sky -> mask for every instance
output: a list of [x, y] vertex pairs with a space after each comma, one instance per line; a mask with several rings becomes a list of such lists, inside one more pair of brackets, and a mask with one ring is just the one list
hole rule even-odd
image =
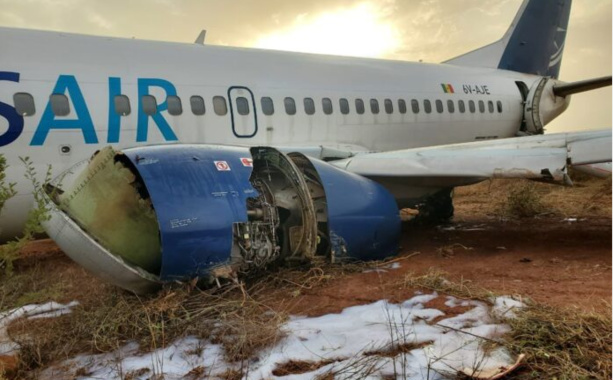
[[[505, 33], [522, 0], [317, 0], [301, 1], [279, 0], [0, 0], [0, 26], [26, 28], [119, 37], [180, 42], [193, 42], [203, 28], [207, 30], [206, 44], [248, 47], [253, 47], [413, 61], [440, 62], [497, 40]], [[574, 0], [560, 77], [564, 82], [611, 75], [612, 53], [611, 0]], [[611, 127], [611, 87], [587, 93], [574, 95], [569, 109], [546, 128], [550, 132], [558, 132]]]

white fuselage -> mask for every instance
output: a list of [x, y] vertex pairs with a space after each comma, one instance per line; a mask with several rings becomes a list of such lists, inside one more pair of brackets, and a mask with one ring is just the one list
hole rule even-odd
[[[172, 142], [289, 147], [306, 151], [320, 146], [347, 152], [383, 151], [515, 136], [521, 125], [524, 112], [523, 99], [515, 81], [523, 81], [530, 88], [540, 77], [507, 71], [428, 64], [186, 44], [141, 41], [0, 28], [0, 102], [15, 108], [14, 93], [29, 93], [34, 100], [35, 114], [23, 116], [23, 129], [15, 140], [2, 146], [1, 139], [11, 127], [9, 119], [0, 114], [0, 152], [8, 161], [7, 180], [17, 183], [18, 195], [6, 204], [0, 216], [0, 237], [14, 236], [20, 231], [32, 202], [32, 184], [24, 178], [24, 167], [19, 158], [28, 155], [35, 164], [37, 173], [42, 176], [50, 164], [54, 173], [60, 173], [107, 144], [121, 147]], [[50, 94], [65, 94], [71, 111], [62, 117], [52, 110]], [[129, 101], [131, 112], [123, 116], [115, 112], [115, 95], [125, 95]], [[147, 114], [145, 95], [153, 95], [158, 108], [153, 115]], [[182, 113], [176, 112], [176, 103], [166, 104], [167, 96], [175, 93], [182, 103]], [[274, 113], [264, 112], [262, 101], [264, 97], [272, 99]], [[294, 116], [286, 112], [286, 98], [294, 99], [296, 111]], [[200, 115], [200, 104], [191, 105], [193, 95], [204, 99], [205, 113]], [[215, 111], [213, 97], [226, 104], [227, 113]], [[2, 80], [2, 72], [19, 73], [18, 81]], [[313, 100], [314, 113], [305, 111], [305, 97]], [[357, 113], [356, 98], [364, 102], [364, 114]], [[330, 99], [331, 112], [324, 112], [323, 99]], [[371, 102], [378, 101], [379, 114], [372, 113]], [[425, 112], [425, 100], [431, 103], [431, 113]], [[402, 112], [399, 101], [405, 101], [407, 112]], [[437, 110], [437, 101], [442, 101], [442, 113]], [[414, 100], [419, 105], [418, 113], [413, 111]], [[454, 112], [450, 112], [448, 101], [453, 102]], [[392, 104], [392, 109], [386, 109], [387, 98]], [[470, 108], [471, 100], [475, 105], [475, 113]], [[173, 116], [166, 107], [174, 107]], [[348, 110], [341, 106], [347, 100]], [[480, 111], [481, 100], [485, 111]]]

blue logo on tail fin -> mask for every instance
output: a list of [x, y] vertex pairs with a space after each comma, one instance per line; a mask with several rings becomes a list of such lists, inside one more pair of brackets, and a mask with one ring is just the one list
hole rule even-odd
[[500, 61], [498, 68], [525, 73], [558, 78], [563, 54], [572, 0], [527, 0], [528, 2], [512, 34]]

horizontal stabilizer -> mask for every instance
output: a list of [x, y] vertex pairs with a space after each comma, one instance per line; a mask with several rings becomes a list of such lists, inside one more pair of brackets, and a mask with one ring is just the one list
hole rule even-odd
[[556, 96], [563, 97], [577, 93], [588, 91], [612, 85], [612, 76], [607, 76], [609, 77], [604, 77], [569, 83], [557, 85], [553, 87], [553, 92]]

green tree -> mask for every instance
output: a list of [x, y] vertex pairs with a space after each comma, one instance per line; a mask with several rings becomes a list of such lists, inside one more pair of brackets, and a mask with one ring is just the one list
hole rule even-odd
[[6, 183], [6, 176], [5, 172], [7, 167], [6, 160], [3, 155], [0, 155], [0, 212], [1, 214], [5, 202], [16, 194], [15, 187], [15, 183]]
[[[42, 195], [42, 189], [41, 182], [38, 180], [36, 171], [32, 161], [29, 157], [20, 157], [21, 162], [26, 166], [25, 176], [33, 185], [34, 206], [30, 209], [22, 236], [19, 237], [0, 246], [0, 270], [4, 270], [6, 275], [12, 274], [14, 261], [19, 257], [19, 253], [26, 244], [34, 239], [36, 235], [44, 232], [41, 222], [49, 219], [48, 213], [45, 201]], [[15, 183], [6, 183], [5, 178], [6, 160], [0, 155], [0, 213], [6, 201], [16, 194]], [[51, 166], [49, 165], [45, 174], [44, 183], [49, 182], [51, 178]]]

